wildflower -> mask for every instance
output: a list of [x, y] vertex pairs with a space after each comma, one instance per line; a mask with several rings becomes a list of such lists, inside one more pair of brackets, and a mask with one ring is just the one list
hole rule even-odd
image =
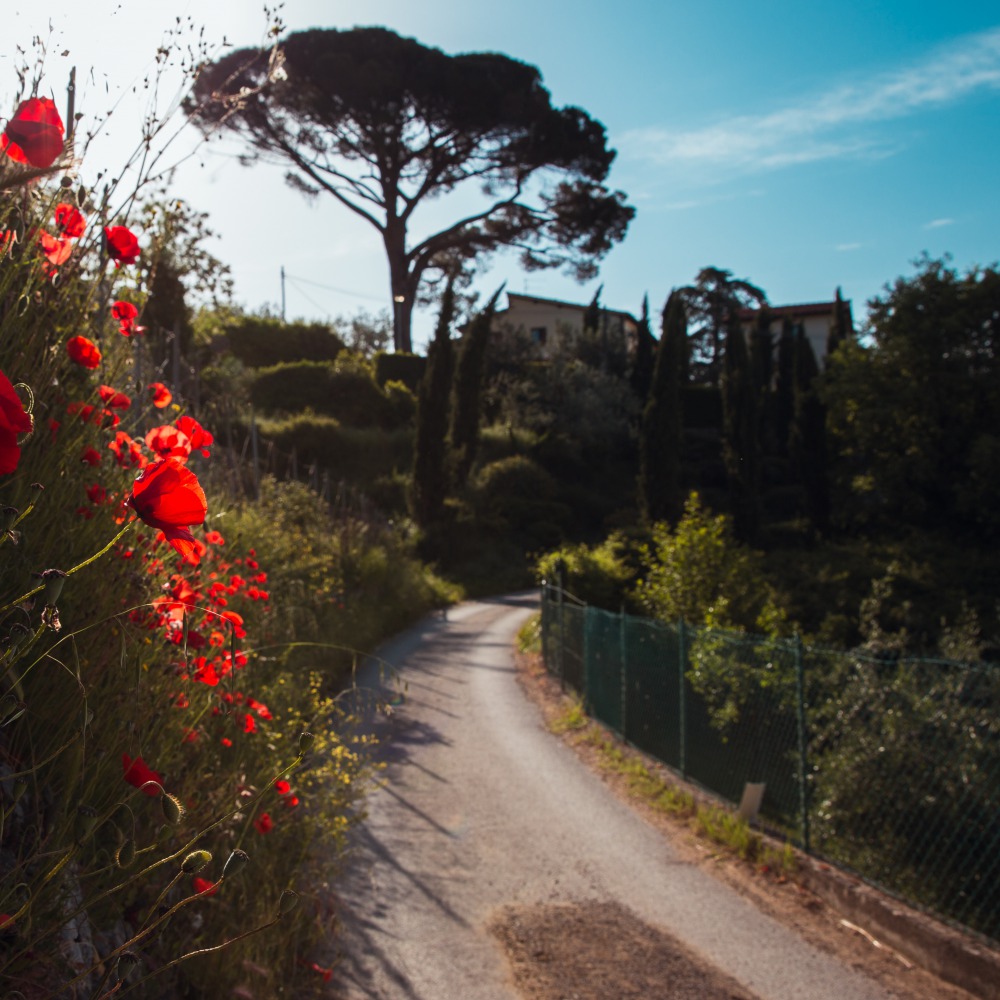
[[63, 151], [65, 129], [53, 100], [44, 97], [27, 99], [19, 105], [14, 115], [9, 121], [0, 140], [0, 150], [5, 151], [11, 159], [38, 168], [46, 168], [52, 165]]
[[85, 218], [77, 208], [67, 203], [59, 203], [55, 209], [54, 216], [56, 224], [64, 236], [70, 238], [78, 238], [84, 235], [86, 227]]
[[175, 422], [177, 429], [189, 438], [191, 450], [200, 450], [203, 457], [211, 457], [208, 449], [214, 442], [214, 436], [192, 417], [186, 415], [181, 417]]
[[102, 357], [100, 351], [94, 342], [83, 336], [73, 336], [67, 343], [67, 350], [72, 361], [81, 366], [88, 369], [96, 369], [99, 365]]
[[18, 435], [30, 432], [32, 428], [32, 418], [25, 411], [20, 398], [6, 375], [0, 372], [0, 474], [12, 473], [17, 467], [20, 456], [20, 448], [17, 441]]
[[99, 394], [101, 399], [108, 408], [128, 409], [131, 405], [131, 398], [107, 385], [101, 385], [99, 389]]
[[251, 733], [256, 730], [256, 722], [252, 714], [248, 713], [244, 716], [243, 727], [244, 732]]
[[133, 304], [124, 300], [120, 300], [113, 303], [111, 307], [112, 318], [119, 322], [119, 330], [122, 335], [128, 337], [139, 330], [135, 325], [135, 320], [138, 315], [138, 308]]
[[193, 877], [193, 885], [196, 893], [200, 895], [209, 896], [215, 895], [218, 889], [218, 885], [210, 880], [197, 876]]
[[265, 812], [255, 819], [253, 824], [258, 833], [264, 835], [270, 832], [273, 828], [273, 821], [269, 814]]
[[100, 453], [93, 447], [87, 447], [84, 451], [81, 457], [81, 461], [88, 465], [93, 467], [97, 466], [101, 463], [102, 457]]
[[274, 784], [275, 789], [279, 795], [284, 796], [290, 792], [291, 788], [290, 783], [283, 779], [277, 779]]
[[[124, 773], [124, 779], [130, 784], [137, 788], [141, 788], [147, 796], [158, 796], [162, 787], [162, 776], [157, 772], [151, 769], [140, 756], [132, 760], [128, 754], [123, 753], [122, 758]], [[156, 787], [148, 782], [154, 782], [161, 787]]]
[[207, 498], [195, 475], [176, 456], [159, 460], [147, 466], [135, 481], [132, 489], [125, 501], [126, 505], [132, 507], [145, 523], [161, 530], [174, 549], [184, 557], [195, 551], [195, 541], [189, 526], [203, 523], [207, 514]]
[[209, 544], [220, 545], [220, 546], [225, 544], [225, 540], [221, 533], [215, 530], [211, 530], [205, 533], [205, 541]]
[[114, 441], [109, 443], [108, 447], [114, 454], [119, 465], [124, 468], [136, 467], [143, 468], [147, 465], [147, 460], [142, 451], [141, 445], [124, 432], [118, 430]]
[[38, 240], [46, 261], [45, 267], [46, 271], [56, 268], [68, 260], [72, 251], [72, 241], [66, 237], [55, 237], [44, 231], [39, 231]]
[[152, 429], [145, 435], [145, 442], [148, 448], [162, 458], [173, 456], [186, 460], [192, 451], [190, 440], [187, 435], [173, 425], [160, 425]]
[[155, 382], [146, 387], [151, 390], [153, 406], [159, 409], [167, 407], [172, 401], [172, 395], [169, 389], [161, 382]]
[[126, 264], [135, 263], [140, 254], [140, 250], [137, 238], [126, 226], [105, 227], [105, 233], [107, 252], [117, 267]]

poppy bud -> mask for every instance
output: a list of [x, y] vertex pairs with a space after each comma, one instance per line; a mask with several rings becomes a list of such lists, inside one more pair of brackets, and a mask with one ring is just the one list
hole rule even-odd
[[128, 868], [133, 863], [136, 853], [136, 845], [135, 841], [132, 837], [128, 837], [115, 853], [115, 861], [117, 866], [122, 869]]
[[232, 852], [225, 865], [223, 871], [223, 878], [228, 877], [232, 877], [240, 873], [250, 860], [248, 854], [240, 849], [237, 849]]
[[68, 574], [58, 569], [51, 568], [41, 572], [40, 577], [44, 584], [43, 603], [46, 607], [55, 606], [60, 596]]
[[15, 653], [25, 640], [31, 635], [31, 631], [27, 626], [20, 622], [15, 622], [11, 627], [10, 631], [4, 641], [4, 645], [9, 647], [11, 653]]
[[12, 527], [19, 513], [19, 509], [11, 506], [0, 507], [0, 535], [8, 532]]
[[284, 916], [293, 911], [298, 905], [300, 898], [298, 894], [291, 890], [286, 889], [282, 891], [279, 901], [278, 908], [279, 916]]
[[187, 874], [192, 874], [202, 870], [212, 861], [212, 854], [206, 850], [196, 850], [188, 854], [184, 859], [181, 866], [183, 872]]
[[302, 732], [299, 737], [298, 746], [298, 750], [299, 756], [304, 756], [313, 745], [315, 738], [313, 734], [309, 732]]
[[115, 970], [119, 980], [124, 980], [133, 970], [138, 965], [140, 960], [136, 953], [129, 951], [124, 951], [118, 957], [116, 961]]
[[184, 808], [179, 799], [168, 793], [164, 793], [161, 797], [161, 805], [165, 818], [170, 825], [175, 825], [179, 824], [184, 814]]
[[75, 839], [77, 844], [80, 844], [90, 837], [96, 826], [98, 818], [98, 812], [91, 807], [84, 805], [77, 806], [77, 813], [75, 829]]

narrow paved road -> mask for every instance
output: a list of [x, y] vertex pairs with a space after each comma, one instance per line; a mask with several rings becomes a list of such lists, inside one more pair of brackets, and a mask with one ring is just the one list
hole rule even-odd
[[663, 928], [763, 1000], [889, 1000], [884, 990], [815, 950], [783, 926], [761, 914], [732, 890], [674, 855], [667, 840], [617, 799], [561, 742], [545, 730], [538, 709], [523, 696], [515, 677], [512, 650], [514, 633], [536, 606], [536, 595], [519, 596], [461, 605], [407, 632], [382, 651], [406, 689], [381, 733], [387, 766], [383, 786], [371, 796], [368, 820], [357, 830], [356, 851], [340, 893], [345, 955], [337, 973], [338, 996], [348, 1000], [516, 1000], [503, 954], [486, 927], [496, 909], [507, 904], [555, 903], [585, 900], [618, 901], [649, 923]]

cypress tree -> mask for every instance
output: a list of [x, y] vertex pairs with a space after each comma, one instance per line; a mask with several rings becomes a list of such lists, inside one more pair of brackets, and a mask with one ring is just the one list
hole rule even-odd
[[783, 321], [782, 330], [778, 345], [774, 400], [773, 407], [773, 427], [778, 456], [784, 457], [788, 455], [789, 434], [791, 429], [794, 411], [794, 364], [796, 329], [789, 318]]
[[641, 421], [639, 442], [640, 464], [638, 483], [638, 499], [641, 516], [648, 523], [661, 520], [676, 521], [682, 513], [683, 501], [680, 485], [681, 450], [683, 437], [682, 384], [683, 360], [686, 353], [687, 329], [686, 312], [682, 297], [675, 291], [670, 295], [663, 311], [661, 335], [652, 374], [649, 396]]
[[816, 379], [819, 372], [814, 350], [800, 325], [795, 340], [794, 363], [794, 396], [793, 417], [789, 438], [789, 449], [795, 473], [803, 488], [809, 517], [817, 531], [822, 534], [828, 530], [830, 517], [830, 502], [826, 431], [826, 409], [816, 393]]
[[852, 324], [850, 318], [850, 310], [848, 304], [843, 300], [840, 287], [836, 291], [834, 307], [834, 314], [828, 335], [826, 347], [827, 359], [831, 356], [840, 344], [849, 337], [852, 331]]
[[774, 451], [772, 386], [774, 378], [774, 345], [769, 314], [766, 305], [758, 311], [756, 322], [750, 338], [750, 372], [756, 407], [756, 425], [755, 432], [758, 451], [761, 457]]
[[480, 395], [485, 355], [497, 302], [504, 286], [500, 287], [489, 301], [485, 309], [476, 315], [469, 324], [463, 336], [454, 374], [452, 389], [451, 421], [448, 439], [450, 451], [452, 488], [457, 491], [464, 487], [476, 456], [479, 434], [480, 412]]
[[756, 388], [752, 380], [747, 342], [737, 315], [731, 312], [727, 326], [722, 379], [723, 429], [723, 455], [726, 467], [732, 507], [734, 528], [738, 537], [745, 541], [753, 541], [759, 525], [759, 495], [760, 461], [757, 425]]
[[454, 280], [450, 278], [442, 297], [441, 308], [433, 340], [428, 351], [427, 365], [418, 390], [414, 460], [410, 500], [411, 511], [416, 522], [423, 528], [440, 518], [447, 490], [446, 451], [451, 381], [454, 367], [450, 331], [455, 308]]
[[633, 356], [630, 377], [631, 388], [642, 405], [648, 400], [655, 358], [656, 342], [650, 331], [648, 295], [643, 298], [641, 318], [637, 327], [635, 349]]

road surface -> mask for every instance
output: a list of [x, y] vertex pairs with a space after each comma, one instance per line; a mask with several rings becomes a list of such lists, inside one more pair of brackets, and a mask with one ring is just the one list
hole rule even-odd
[[[734, 891], [676, 855], [666, 839], [623, 803], [561, 741], [546, 731], [537, 708], [525, 698], [516, 680], [512, 653], [515, 631], [538, 605], [535, 593], [464, 604], [426, 620], [380, 652], [399, 671], [395, 681], [383, 681], [386, 697], [397, 701], [391, 717], [381, 725], [384, 784], [370, 796], [368, 819], [356, 830], [354, 855], [339, 889], [343, 958], [336, 972], [336, 996], [349, 1000], [517, 1000], [504, 953], [487, 926], [502, 907], [587, 901], [621, 904], [645, 922], [668, 932], [716, 969], [762, 1000], [890, 1000], [887, 991], [809, 945], [791, 930], [760, 913]], [[381, 675], [370, 670], [364, 683], [378, 685]]]

